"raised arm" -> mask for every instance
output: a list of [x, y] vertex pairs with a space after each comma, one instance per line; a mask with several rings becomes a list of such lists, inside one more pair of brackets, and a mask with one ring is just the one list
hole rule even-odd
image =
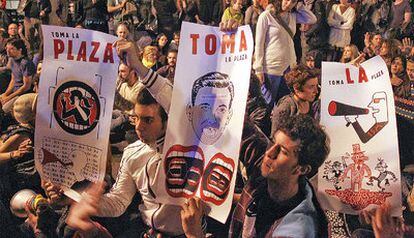
[[158, 75], [157, 73], [145, 67], [139, 59], [138, 54], [138, 50], [134, 43], [126, 40], [118, 40], [115, 44], [117, 52], [121, 59], [125, 63], [136, 72], [140, 80], [147, 88], [160, 105], [164, 108], [164, 109], [168, 114], [170, 106], [172, 93], [172, 86], [168, 79]]

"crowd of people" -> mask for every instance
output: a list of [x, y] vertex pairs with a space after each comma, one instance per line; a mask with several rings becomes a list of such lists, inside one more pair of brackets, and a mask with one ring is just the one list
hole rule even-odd
[[[21, 22], [13, 22], [4, 10], [0, 10], [0, 197], [0, 237], [259, 237], [414, 237], [414, 27], [411, 3], [407, 0], [206, 0], [59, 0], [53, 4], [48, 0], [21, 0], [18, 11], [25, 16]], [[161, 168], [162, 150], [171, 101], [176, 64], [180, 41], [180, 28], [183, 21], [220, 27], [222, 31], [231, 32], [241, 25], [249, 25], [253, 31], [255, 45], [249, 91], [241, 143], [236, 185], [231, 212], [226, 224], [221, 224], [206, 216], [207, 205], [198, 198], [191, 198], [183, 205], [159, 204], [153, 189], [161, 184], [155, 179]], [[43, 57], [41, 24], [50, 24], [51, 12], [56, 14], [59, 25], [100, 31], [118, 36], [116, 48], [123, 61], [118, 68], [115, 96], [110, 132], [111, 149], [108, 153], [108, 167], [105, 183], [82, 189], [86, 195], [78, 203], [66, 196], [58, 185], [41, 179], [35, 167], [33, 149], [35, 128], [36, 104]], [[375, 56], [380, 56], [387, 64], [395, 100], [400, 157], [403, 217], [392, 218], [388, 203], [355, 216], [323, 210], [315, 196], [317, 169], [323, 164], [330, 151], [330, 141], [320, 124], [321, 61], [332, 61], [357, 65]], [[13, 195], [23, 189], [30, 189], [45, 198], [46, 204], [38, 202], [39, 206], [26, 206], [27, 218], [22, 219], [13, 215], [9, 207]], [[120, 156], [119, 171], [110, 170]], [[209, 80], [223, 80], [218, 76], [208, 76]], [[221, 118], [213, 113], [212, 117], [220, 124]]]

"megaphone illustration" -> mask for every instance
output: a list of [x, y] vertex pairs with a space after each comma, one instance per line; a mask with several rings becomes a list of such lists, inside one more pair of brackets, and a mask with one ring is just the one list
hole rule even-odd
[[[353, 116], [360, 115], [364, 115], [369, 113], [369, 109], [367, 108], [363, 108], [357, 107], [342, 103], [333, 100], [329, 103], [328, 107], [328, 111], [331, 116], [347, 116], [351, 115]], [[350, 126], [348, 122], [346, 126]]]
[[365, 108], [362, 108], [349, 105], [335, 101], [331, 101], [329, 104], [328, 109], [329, 114], [332, 116], [338, 116], [357, 115], [364, 115], [369, 113], [369, 109]]

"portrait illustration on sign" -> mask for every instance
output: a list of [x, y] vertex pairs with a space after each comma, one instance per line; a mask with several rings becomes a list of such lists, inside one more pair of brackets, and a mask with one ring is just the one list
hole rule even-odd
[[191, 102], [187, 105], [186, 114], [195, 134], [202, 144], [211, 145], [216, 143], [223, 133], [232, 116], [232, 106], [234, 95], [234, 87], [228, 76], [228, 75], [218, 72], [210, 72], [197, 79], [192, 86], [191, 98]]

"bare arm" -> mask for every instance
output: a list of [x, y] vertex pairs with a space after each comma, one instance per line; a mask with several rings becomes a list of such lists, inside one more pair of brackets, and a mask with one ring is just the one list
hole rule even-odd
[[30, 89], [32, 81], [32, 76], [23, 76], [23, 84], [20, 88], [8, 95], [9, 98], [15, 98], [13, 97], [21, 95]]
[[17, 149], [9, 151], [5, 151], [0, 153], [0, 164], [1, 164], [10, 160], [17, 159], [18, 159], [25, 155], [25, 154], [30, 152], [33, 151], [33, 147], [31, 145], [31, 140], [26, 138], [26, 139], [23, 137], [21, 136], [14, 140], [20, 141], [18, 140], [24, 139], [24, 140], [18, 143], [12, 143], [15, 145], [19, 145]]
[[20, 144], [26, 140], [29, 139], [27, 136], [16, 134], [7, 139], [0, 147], [0, 153], [9, 152], [14, 151], [12, 150], [17, 150]]

